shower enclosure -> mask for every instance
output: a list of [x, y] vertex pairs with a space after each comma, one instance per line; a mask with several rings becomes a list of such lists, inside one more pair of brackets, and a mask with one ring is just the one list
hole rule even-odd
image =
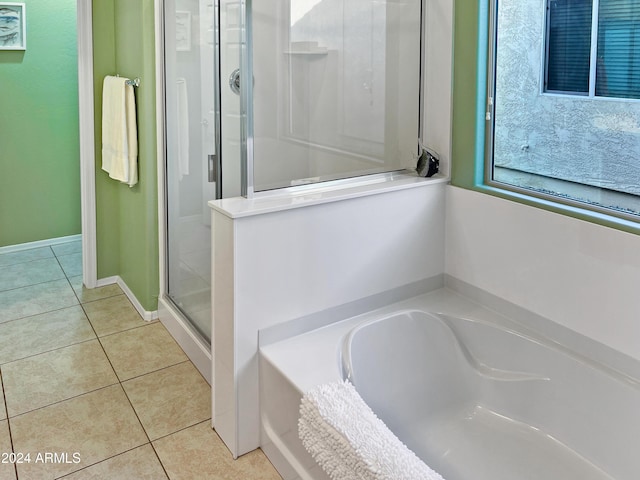
[[240, 195], [240, 98], [228, 88], [220, 89], [220, 78], [229, 77], [239, 64], [241, 2], [224, 2], [225, 8], [221, 11], [217, 0], [165, 0], [163, 4], [164, 50], [164, 93], [166, 165], [166, 289], [165, 297], [187, 320], [204, 343], [210, 343], [211, 337], [211, 231], [210, 212], [206, 202], [213, 199]]
[[211, 343], [211, 227], [208, 200], [240, 196], [258, 196], [264, 191], [414, 168], [420, 147], [421, 63], [422, 0], [163, 0], [164, 93], [166, 166], [164, 191], [166, 200], [166, 274], [163, 300], [168, 301], [205, 345]]

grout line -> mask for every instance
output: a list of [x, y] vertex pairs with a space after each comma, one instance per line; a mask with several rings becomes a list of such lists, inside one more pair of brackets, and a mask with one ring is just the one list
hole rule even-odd
[[122, 384], [122, 382], [120, 382], [120, 386], [133, 412], [135, 416], [138, 421], [141, 428], [144, 433], [144, 434], [147, 439], [149, 444], [151, 444], [151, 440], [148, 433], [145, 428], [140, 418], [127, 393]]
[[54, 254], [50, 256], [45, 256], [40, 258], [36, 258], [18, 262], [8, 264], [4, 265], [0, 265], [0, 269], [11, 267], [18, 265], [23, 265], [39, 261], [48, 260], [56, 258]]
[[[112, 295], [110, 295], [100, 298], [83, 302], [81, 303], [84, 305], [92, 304], [98, 302], [109, 299], [113, 299], [115, 297], [121, 296], [125, 296], [126, 298], [126, 295], [120, 290], [119, 292]], [[95, 287], [98, 288], [107, 288], [105, 287]], [[143, 320], [142, 317], [141, 320]]]
[[55, 351], [89, 342], [95, 340], [99, 340], [96, 336], [95, 338], [91, 338], [71, 343], [67, 345], [63, 345], [43, 351], [22, 357], [11, 360], [6, 362], [0, 363], [0, 366], [4, 366], [20, 361], [38, 356], [43, 354], [50, 353]]
[[124, 451], [108, 457], [104, 459], [83, 467], [79, 469], [72, 472], [67, 473], [60, 477], [55, 477], [55, 480], [60, 480], [66, 478], [79, 472], [95, 466], [112, 459], [125, 454], [142, 447], [146, 445], [150, 445], [150, 441], [149, 443], [144, 443], [140, 445], [136, 446]]
[[[177, 363], [159, 368], [130, 378], [128, 378], [124, 380], [120, 380], [120, 383], [125, 383], [145, 376], [151, 374], [159, 372], [191, 361], [187, 357], [187, 359]], [[196, 370], [197, 372], [197, 367]]]
[[100, 336], [97, 337], [100, 339], [110, 337], [116, 335], [127, 332], [137, 329], [142, 328], [158, 323], [161, 323], [156, 320], [146, 322], [148, 321], [141, 320], [145, 322], [145, 324], [143, 325], [139, 325], [124, 329], [116, 332], [110, 333]]
[[[9, 438], [11, 449], [11, 453], [15, 453], [15, 450], [13, 441], [13, 437], [11, 429], [11, 424], [8, 412], [7, 401], [6, 395], [4, 387], [4, 378], [2, 374], [2, 369], [0, 366], [0, 387], [2, 388], [2, 392], [4, 404], [5, 414], [7, 423], [7, 427], [9, 432]], [[14, 462], [14, 466], [15, 476], [18, 480], [17, 462]]]
[[153, 443], [154, 442], [150, 442], [151, 447], [157, 459], [167, 478], [168, 479], [170, 479], [169, 473], [167, 471]]
[[63, 277], [51, 279], [30, 284], [6, 289], [2, 290], [0, 290], [0, 294], [26, 288], [28, 288], [49, 283], [51, 283], [64, 280], [68, 280], [64, 272], [64, 270], [61, 270], [63, 275]]
[[93, 389], [74, 396], [57, 401], [51, 403], [19, 414], [11, 416], [10, 418], [13, 419], [44, 409], [56, 405], [93, 393], [109, 388], [113, 387], [120, 384], [117, 380], [116, 382]]
[[[151, 442], [153, 446], [153, 442], [164, 439], [171, 436], [183, 431], [200, 425], [206, 423], [209, 425], [211, 421], [211, 417], [208, 418], [200, 421], [198, 421], [185, 427], [183, 427], [175, 431], [159, 437], [151, 441]], [[217, 434], [213, 428], [212, 430]]]
[[[57, 262], [63, 274], [65, 279], [74, 292], [74, 296], [75, 295], [75, 291], [74, 291], [70, 281], [69, 278], [69, 276], [62, 265], [58, 257], [59, 256], [55, 256], [56, 262]], [[77, 299], [77, 294], [76, 297]], [[54, 254], [55, 255], [55, 251]]]
[[32, 318], [38, 316], [49, 314], [63, 310], [75, 307], [79, 307], [82, 305], [74, 302], [74, 304], [42, 312], [13, 319], [2, 322], [0, 322], [0, 329], [4, 325], [13, 322], [27, 319]]

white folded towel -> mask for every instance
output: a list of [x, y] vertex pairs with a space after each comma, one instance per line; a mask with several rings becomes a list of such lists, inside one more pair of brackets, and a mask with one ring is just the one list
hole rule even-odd
[[332, 480], [443, 480], [441, 476], [431, 469], [399, 440], [374, 413], [357, 392], [351, 383], [346, 381], [317, 386], [305, 394], [301, 402], [298, 432], [303, 445]]
[[137, 159], [138, 150], [135, 99], [133, 86], [125, 84], [128, 79], [123, 77], [106, 76], [103, 85], [102, 141], [102, 169], [109, 173], [111, 178], [127, 184], [131, 187], [137, 183], [138, 179]]

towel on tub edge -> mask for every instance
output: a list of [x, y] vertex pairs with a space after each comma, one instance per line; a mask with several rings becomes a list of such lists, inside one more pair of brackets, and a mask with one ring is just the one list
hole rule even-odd
[[364, 401], [349, 381], [318, 385], [304, 395], [301, 403], [298, 433], [303, 445], [332, 480], [444, 480], [441, 476], [430, 468], [423, 462], [393, 434]]
[[102, 138], [102, 169], [108, 173], [110, 177], [132, 187], [137, 183], [138, 179], [137, 159], [138, 151], [135, 98], [132, 85], [126, 85], [128, 79], [123, 77], [105, 76], [103, 87]]

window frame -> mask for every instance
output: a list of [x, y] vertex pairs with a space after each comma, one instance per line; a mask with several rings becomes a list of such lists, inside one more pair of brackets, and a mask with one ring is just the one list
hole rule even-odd
[[[496, 196], [620, 229], [635, 234], [640, 234], [640, 214], [634, 214], [604, 206], [501, 182], [493, 179], [494, 164], [495, 110], [497, 53], [498, 0], [480, 0], [479, 10], [478, 39], [476, 152], [474, 171], [475, 189]], [[570, 97], [578, 101], [584, 100], [623, 101], [639, 102], [640, 99], [595, 96], [595, 68], [590, 68], [589, 95], [565, 92], [544, 92], [547, 57], [547, 40], [545, 36], [543, 48], [542, 77], [540, 83], [541, 95], [558, 95]], [[545, 1], [545, 35], [548, 27], [547, 10], [549, 0]], [[595, 50], [597, 59], [597, 44], [592, 41], [591, 50]], [[594, 22], [597, 28], [598, 21], [592, 21], [592, 37]], [[599, 5], [599, 0], [593, 0], [595, 4]]]

